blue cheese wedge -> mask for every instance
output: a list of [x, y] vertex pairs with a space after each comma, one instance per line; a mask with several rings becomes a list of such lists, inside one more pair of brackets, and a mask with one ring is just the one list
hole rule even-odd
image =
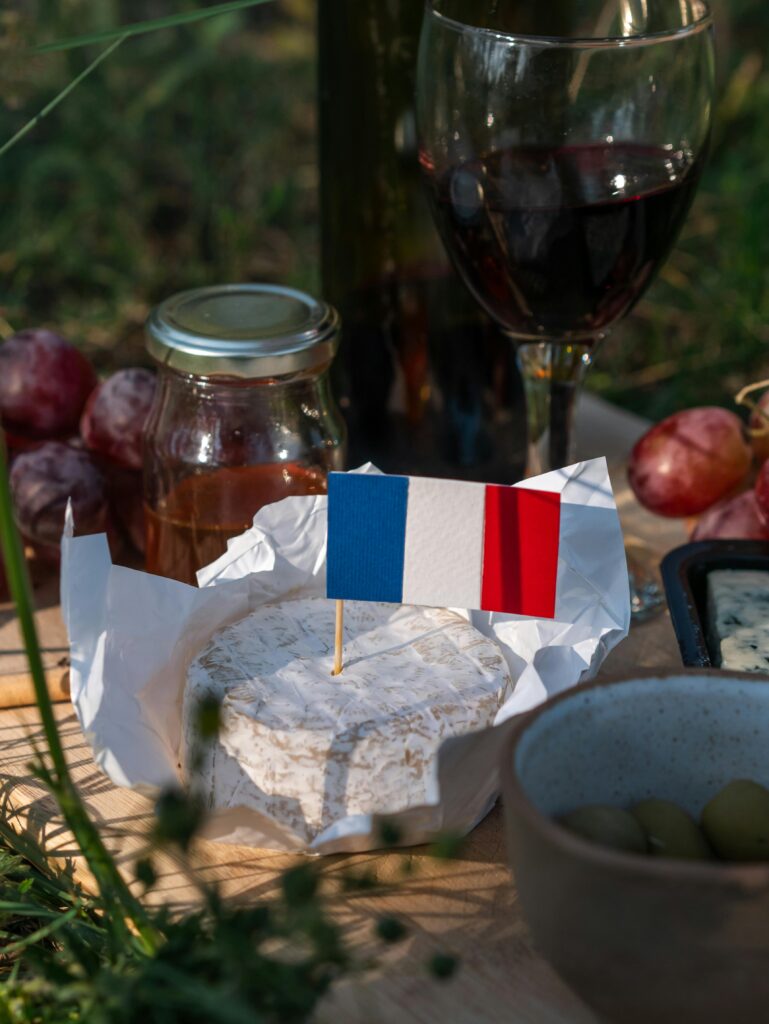
[[709, 626], [714, 645], [720, 654], [720, 667], [735, 670], [769, 673], [769, 572], [758, 570], [716, 570], [709, 573], [707, 578]]
[[[344, 671], [332, 677], [335, 603], [320, 597], [267, 605], [217, 633], [189, 667], [183, 709], [182, 765], [188, 779], [211, 809], [243, 807], [260, 812], [308, 845], [329, 827], [350, 816], [392, 812], [437, 801], [437, 751], [443, 739], [491, 725], [512, 684], [501, 650], [460, 616], [447, 610], [349, 601], [344, 604]], [[196, 705], [210, 693], [221, 700], [221, 730], [217, 740], [200, 751], [194, 735]]]

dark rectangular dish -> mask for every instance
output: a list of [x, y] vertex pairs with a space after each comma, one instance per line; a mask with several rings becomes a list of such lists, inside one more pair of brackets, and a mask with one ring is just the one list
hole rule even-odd
[[684, 665], [691, 667], [718, 667], [717, 652], [711, 648], [707, 611], [707, 576], [710, 571], [718, 569], [761, 570], [769, 571], [769, 541], [707, 540], [685, 545], [673, 550], [662, 561], [661, 570], [672, 621], [679, 645]]

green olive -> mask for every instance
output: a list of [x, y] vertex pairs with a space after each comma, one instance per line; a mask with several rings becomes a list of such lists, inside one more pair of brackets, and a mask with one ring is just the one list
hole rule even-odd
[[691, 859], [711, 859], [713, 854], [705, 838], [697, 824], [689, 814], [673, 802], [661, 799], [651, 798], [638, 803], [632, 810], [633, 815], [643, 829], [647, 838], [649, 852], [654, 856]]
[[769, 789], [751, 780], [734, 780], [727, 785], [707, 803], [702, 813], [702, 828], [708, 840], [718, 856], [726, 860], [739, 861], [769, 861]]
[[611, 848], [628, 852], [643, 853], [647, 851], [646, 839], [642, 828], [633, 816], [626, 811], [616, 807], [601, 805], [589, 805], [577, 809], [560, 818], [560, 823], [570, 830], [589, 840]]

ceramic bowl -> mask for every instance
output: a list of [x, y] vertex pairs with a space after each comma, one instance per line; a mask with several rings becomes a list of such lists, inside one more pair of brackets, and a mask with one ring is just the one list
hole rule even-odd
[[501, 771], [509, 850], [522, 908], [539, 949], [568, 984], [604, 1019], [624, 1024], [751, 1023], [769, 1019], [769, 865], [685, 861], [616, 852], [587, 841], [562, 828], [553, 819], [581, 805], [601, 802], [625, 807], [652, 796], [674, 800], [697, 818], [706, 802], [729, 780], [749, 777], [769, 787], [769, 677], [701, 671], [591, 684], [559, 695], [517, 723], [506, 746]]

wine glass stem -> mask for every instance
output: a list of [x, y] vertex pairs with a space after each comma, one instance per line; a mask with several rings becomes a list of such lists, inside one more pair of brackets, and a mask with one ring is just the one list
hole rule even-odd
[[524, 383], [527, 406], [528, 446], [527, 475], [534, 475], [568, 465], [574, 461], [573, 420], [577, 394], [592, 359], [592, 345], [588, 342], [543, 342], [517, 343], [517, 359]]

